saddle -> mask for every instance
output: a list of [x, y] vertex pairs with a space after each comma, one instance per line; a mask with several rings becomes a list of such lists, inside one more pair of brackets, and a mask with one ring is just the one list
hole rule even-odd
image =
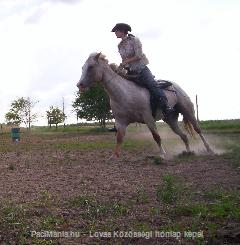
[[[160, 89], [164, 89], [168, 88], [173, 85], [172, 82], [171, 82], [167, 80], [158, 79], [160, 80], [156, 80], [157, 86]], [[124, 77], [125, 78], [128, 80], [135, 82], [137, 85], [138, 83], [139, 75], [135, 74], [128, 74], [126, 73]]]
[[[157, 86], [156, 90], [157, 89], [160, 90], [160, 89], [164, 91], [165, 96], [166, 96], [168, 101], [168, 105], [173, 108], [174, 108], [177, 102], [177, 99], [176, 92], [171, 81], [166, 80], [158, 79], [160, 80], [156, 80]], [[150, 103], [153, 117], [156, 118], [157, 109], [158, 107], [158, 102], [150, 95]], [[126, 76], [128, 80], [132, 81], [136, 84], [140, 86], [138, 82], [139, 75], [131, 75], [127, 74]]]
[[[166, 80], [158, 79], [160, 80], [156, 80], [157, 84], [157, 89], [163, 89], [166, 96], [168, 100], [168, 103], [173, 109], [176, 104], [177, 100], [176, 92], [171, 81]], [[116, 73], [124, 78], [133, 82], [139, 86], [142, 86], [138, 83], [139, 75], [135, 74], [129, 74], [126, 69], [123, 68], [114, 64], [110, 64], [110, 66]], [[152, 110], [154, 116], [155, 118], [154, 111], [158, 110], [157, 109], [157, 105], [156, 101], [153, 100], [153, 98], [150, 98], [150, 102]]]
[[[175, 88], [174, 89], [173, 83], [167, 80], [156, 80], [158, 89], [162, 89], [163, 90], [168, 102], [167, 102], [169, 107], [170, 106], [171, 108], [175, 108], [175, 106], [177, 102], [177, 96]], [[152, 111], [152, 114], [155, 119], [157, 116], [157, 110], [158, 106], [156, 101], [154, 101], [150, 96], [150, 103]]]
[[[137, 81], [138, 81], [139, 75], [137, 74], [129, 74], [126, 69], [114, 63], [111, 63], [110, 65], [111, 69], [119, 75], [126, 79], [134, 82], [139, 85]], [[172, 84], [170, 81], [166, 80], [157, 80], [158, 88], [163, 89], [165, 89], [173, 85]]]
[[167, 80], [158, 80], [156, 81], [157, 83], [158, 88], [163, 89], [170, 88], [168, 87], [172, 86], [172, 82], [171, 82]]
[[[166, 80], [158, 79], [160, 80], [156, 80], [158, 90], [159, 89], [163, 89], [165, 91], [170, 91], [175, 93], [175, 90], [174, 90], [172, 82], [171, 82], [167, 80]], [[124, 78], [126, 78], [126, 79], [131, 81], [140, 86], [142, 85], [139, 85], [138, 80], [139, 76], [137, 75], [132, 75], [126, 74]]]

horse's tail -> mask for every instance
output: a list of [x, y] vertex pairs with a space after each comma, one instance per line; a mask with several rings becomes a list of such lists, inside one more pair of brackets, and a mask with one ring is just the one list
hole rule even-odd
[[178, 84], [174, 83], [173, 84], [175, 89], [177, 93], [178, 105], [178, 110], [183, 116], [183, 123], [186, 130], [194, 139], [196, 135], [192, 121], [195, 121], [195, 115], [194, 106], [190, 98], [187, 94]]
[[195, 131], [192, 124], [187, 118], [183, 116], [183, 119], [184, 127], [189, 134], [190, 135], [194, 138], [196, 138], [195, 135], [196, 137]]

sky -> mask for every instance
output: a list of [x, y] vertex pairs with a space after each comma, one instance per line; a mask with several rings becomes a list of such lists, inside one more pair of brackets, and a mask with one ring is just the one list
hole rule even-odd
[[199, 116], [200, 120], [231, 119], [240, 118], [240, 33], [239, 29], [240, 17], [240, 1], [236, 0], [78, 0], [0, 0], [0, 103], [1, 107], [0, 116], [0, 123], [5, 123], [5, 114], [9, 111], [11, 102], [20, 97], [29, 97], [35, 101], [39, 101], [33, 110], [40, 115], [35, 125], [47, 125], [46, 112], [52, 105], [61, 108], [64, 99], [66, 113], [68, 117], [66, 123], [76, 123], [76, 117], [71, 105], [76, 97], [77, 89], [76, 85], [81, 75], [81, 69], [90, 53], [101, 52], [105, 54], [110, 62], [119, 64], [121, 60], [116, 46], [120, 41], [111, 30], [116, 23], [121, 22], [131, 24], [133, 34], [141, 39], [143, 50], [150, 62], [149, 67], [156, 78], [169, 80], [178, 83], [188, 94], [194, 103], [196, 94], [198, 96]]

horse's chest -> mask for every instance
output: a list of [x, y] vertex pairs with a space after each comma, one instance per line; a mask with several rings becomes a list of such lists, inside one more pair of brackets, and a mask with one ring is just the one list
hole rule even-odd
[[150, 106], [149, 100], [149, 96], [142, 91], [137, 91], [130, 93], [130, 89], [125, 91], [124, 95], [119, 95], [115, 97], [110, 98], [111, 107], [115, 118], [123, 119], [129, 123], [139, 121], [137, 122], [142, 122], [145, 117], [146, 114], [149, 114]]
[[134, 107], [122, 106], [117, 106], [115, 107], [116, 108], [112, 107], [115, 118], [119, 118], [123, 119], [129, 123], [139, 121], [137, 122], [142, 122], [143, 120], [143, 115], [145, 110], [138, 108], [134, 106]]

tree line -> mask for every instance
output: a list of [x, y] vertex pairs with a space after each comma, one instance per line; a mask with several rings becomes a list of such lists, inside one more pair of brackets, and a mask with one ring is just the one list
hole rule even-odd
[[[77, 119], [84, 119], [88, 121], [97, 121], [101, 127], [105, 127], [107, 120], [113, 119], [113, 116], [111, 110], [109, 98], [102, 86], [101, 87], [98, 83], [90, 89], [84, 93], [76, 92], [76, 97], [72, 104], [73, 110], [76, 113]], [[37, 113], [33, 113], [33, 110], [39, 101], [35, 101], [29, 97], [20, 97], [11, 102], [9, 111], [5, 114], [5, 118], [8, 125], [17, 125], [24, 124], [29, 131], [33, 122], [37, 121], [38, 116]], [[62, 110], [58, 107], [51, 105], [50, 108], [46, 112], [46, 119], [47, 123], [50, 128], [54, 125], [57, 128], [59, 124], [65, 122], [67, 117], [63, 108]]]

